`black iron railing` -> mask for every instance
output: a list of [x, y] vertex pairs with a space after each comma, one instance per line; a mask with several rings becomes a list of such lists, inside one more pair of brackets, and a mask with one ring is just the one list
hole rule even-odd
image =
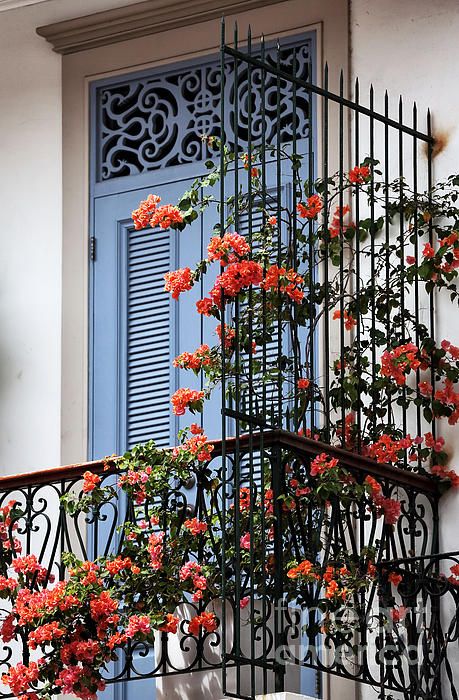
[[[326, 448], [329, 455], [338, 459], [358, 483], [370, 476], [378, 480], [387, 496], [397, 496], [403, 510], [395, 530], [367, 511], [367, 500], [344, 504], [338, 496], [321, 509], [302, 506], [301, 500], [284, 481], [284, 472], [271, 497], [274, 510], [277, 496], [290, 495], [293, 506], [278, 513], [277, 534], [271, 539], [266, 535], [265, 559], [253, 567], [247, 560], [238, 567], [231, 557], [224, 561], [219, 545], [213, 555], [227, 576], [226, 621], [217, 631], [194, 637], [188, 632], [187, 621], [200, 605], [189, 603], [182, 608], [179, 632], [182, 654], [172, 653], [167, 633], [158, 634], [153, 648], [137, 642], [127, 646], [118, 662], [107, 673], [108, 683], [207, 670], [224, 666], [229, 685], [226, 692], [237, 697], [251, 697], [255, 676], [259, 685], [273, 689], [280, 684], [290, 666], [307, 666], [382, 688], [404, 688], [406, 698], [438, 698], [440, 673], [450, 672], [447, 641], [456, 640], [456, 613], [442, 625], [438, 602], [447, 597], [456, 606], [458, 589], [438, 575], [438, 492], [430, 479], [280, 430], [227, 439], [225, 448], [230, 467], [228, 481], [236, 470], [240, 475], [239, 488], [249, 490], [253, 482], [247, 467], [256, 454], [275, 466], [280, 452], [290, 465], [289, 479], [303, 471], [304, 482], [312, 461]], [[116, 473], [116, 461], [76, 465], [0, 479], [0, 508], [13, 498], [18, 503], [18, 516], [9, 526], [22, 543], [22, 554], [35, 553], [50, 575], [62, 580], [67, 576], [60, 554], [68, 550], [84, 561], [120, 549], [117, 526], [125, 521], [141, 518], [152, 504], [137, 506], [121, 497], [86, 514], [68, 515], [59, 500], [63, 494], [81, 493], [84, 472], [89, 469], [110, 484]], [[324, 613], [323, 590], [286, 577], [282, 559], [309, 557], [319, 538], [325, 544], [323, 569], [345, 551], [366, 566], [361, 553], [364, 546], [369, 554], [378, 541], [379, 555], [371, 586], [353, 598], [353, 628], [328, 624], [332, 619]], [[191, 482], [179, 483], [157, 497], [163, 508], [180, 510], [184, 516], [211, 523], [216, 514], [222, 515], [221, 464], [222, 442], [214, 442], [214, 460], [195, 472], [196, 489], [190, 490]], [[417, 625], [416, 640], [422, 659], [431, 658], [429, 673], [418, 657], [415, 674], [407, 661], [407, 644], [400, 632], [381, 622], [380, 611], [394, 608], [387, 582], [387, 563], [394, 562], [389, 570], [403, 573], [403, 583], [396, 592], [414, 620], [422, 619], [422, 626]], [[6, 671], [10, 663], [29, 656], [25, 638], [21, 649], [14, 643], [5, 646], [0, 669]], [[208, 490], [209, 469], [221, 485]], [[239, 598], [251, 597], [247, 610], [240, 611]], [[223, 660], [222, 629], [226, 630], [226, 648]], [[213, 605], [223, 623], [220, 600]], [[259, 486], [254, 497], [259, 506], [261, 495]], [[246, 510], [242, 516], [248, 523], [252, 515]], [[235, 494], [227, 494], [235, 505]], [[415, 550], [423, 556], [410, 557]], [[408, 641], [413, 646], [413, 631]]]
[[[436, 435], [436, 418], [424, 405], [419, 389], [423, 362], [413, 369], [413, 384], [401, 379], [395, 390], [381, 377], [384, 352], [412, 343], [417, 349], [435, 346], [435, 288], [420, 275], [421, 246], [434, 241], [431, 205], [433, 139], [429, 111], [422, 131], [415, 103], [407, 114], [400, 98], [394, 120], [387, 92], [383, 97], [383, 112], [376, 111], [373, 87], [364, 106], [356, 80], [352, 99], [348, 98], [342, 72], [337, 93], [330, 91], [327, 65], [321, 76], [298, 77], [294, 52], [289, 68], [282, 65], [280, 49], [267, 61], [264, 39], [253, 43], [250, 32], [241, 46], [236, 27], [232, 44], [227, 44], [223, 22], [221, 54], [221, 123], [225, 124], [225, 66], [232, 65], [232, 112], [244, 112], [246, 128], [241, 146], [236, 123], [229, 144], [222, 133], [220, 160], [220, 231], [243, 231], [265, 275], [271, 265], [300, 272], [306, 293], [301, 300], [282, 298], [280, 281], [275, 303], [263, 287], [221, 297], [227, 311], [221, 316], [222, 359], [223, 513], [223, 592], [234, 597], [233, 648], [223, 648], [223, 662], [236, 664], [235, 682], [224, 689], [229, 696], [252, 698], [271, 689], [269, 674], [274, 674], [274, 689], [284, 690], [286, 665], [281, 657], [289, 639], [296, 639], [301, 653], [286, 652], [287, 661], [377, 686], [383, 695], [401, 689], [405, 698], [441, 697], [439, 668], [423, 660], [434, 655], [443, 644], [439, 595], [420, 585], [422, 629], [417, 629], [413, 612], [408, 636], [415, 660], [406, 667], [402, 643], [393, 651], [386, 649], [386, 632], [375, 632], [375, 619], [385, 631], [393, 615], [399, 623], [399, 611], [378, 613], [384, 601], [384, 585], [370, 585], [351, 596], [355, 624], [341, 625], [330, 622], [330, 607], [323, 585], [286, 574], [290, 560], [319, 563], [322, 571], [350, 560], [364, 578], [371, 552], [383, 582], [385, 570], [382, 562], [403, 559], [410, 575], [416, 579], [414, 556], [437, 557], [439, 551], [437, 497], [430, 479], [412, 473], [426, 473], [425, 464], [405, 448], [397, 452], [398, 469], [379, 472], [382, 495], [401, 504], [401, 517], [383, 523], [364, 497], [351, 501], [337, 493], [304, 509], [290, 482], [316, 487], [310, 464], [319, 453], [336, 454], [352, 483], [360, 484], [374, 469], [364, 456], [389, 435], [402, 441], [408, 436]], [[309, 134], [298, 132], [297, 101], [308, 105]], [[268, 134], [266, 116], [277, 108], [277, 134]], [[435, 394], [435, 368], [424, 363]], [[306, 211], [316, 196], [321, 216]], [[299, 433], [315, 437], [317, 442], [300, 443]], [[290, 117], [287, 128], [282, 118], [287, 104]], [[266, 506], [266, 491], [272, 493], [272, 510]], [[250, 627], [241, 605], [250, 608]], [[257, 85], [257, 100], [252, 99], [251, 85]], [[227, 452], [231, 433], [234, 457]], [[296, 390], [302, 379], [307, 394]], [[260, 571], [260, 562], [268, 562], [268, 570]], [[239, 76], [244, 75], [244, 89], [239, 89]], [[452, 585], [445, 590], [455, 596]]]

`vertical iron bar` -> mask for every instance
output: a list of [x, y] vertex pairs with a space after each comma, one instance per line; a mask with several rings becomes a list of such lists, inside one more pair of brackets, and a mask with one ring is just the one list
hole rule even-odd
[[323, 160], [323, 180], [325, 184], [323, 206], [324, 216], [324, 289], [324, 352], [323, 356], [324, 362], [324, 425], [325, 441], [330, 442], [330, 331], [329, 324], [330, 320], [329, 277], [329, 235], [328, 224], [329, 220], [328, 201], [328, 161], [329, 155], [328, 151], [329, 117], [328, 84], [329, 80], [328, 73], [328, 63], [326, 63], [324, 69], [324, 80], [323, 82], [325, 95], [323, 102], [323, 133], [322, 138]]
[[[266, 249], [266, 228], [267, 224], [266, 207], [266, 189], [267, 185], [266, 176], [266, 102], [265, 87], [266, 80], [265, 59], [265, 40], [262, 34], [261, 41], [261, 61], [263, 65], [261, 72], [261, 156], [262, 196], [262, 216], [263, 244]], [[266, 540], [266, 526], [264, 500], [266, 491], [264, 468], [264, 437], [263, 424], [260, 424], [260, 471], [261, 525], [261, 553], [262, 561], [267, 561]], [[267, 420], [267, 398], [265, 377], [267, 370], [266, 314], [267, 310], [266, 295], [266, 290], [262, 289], [262, 296], [262, 374], [263, 378], [262, 389], [262, 405], [261, 414], [263, 418]], [[268, 646], [267, 633], [267, 605], [266, 578], [262, 576], [261, 599], [263, 628], [262, 633], [262, 651], [263, 659], [266, 659]], [[262, 675], [262, 693], [266, 694], [268, 690], [268, 677], [266, 664], [263, 664]], [[269, 262], [264, 256], [263, 265], [264, 273]], [[275, 229], [279, 234], [281, 223], [279, 220]]]
[[[391, 291], [390, 280], [390, 218], [388, 213], [389, 205], [389, 189], [390, 173], [389, 150], [389, 129], [387, 121], [384, 126], [384, 175], [385, 217], [385, 289], [387, 309], [386, 324], [386, 347], [389, 348], [391, 339], [391, 307], [389, 303], [389, 299]], [[387, 427], [390, 428], [392, 424], [392, 401], [389, 393], [387, 396]], [[387, 120], [389, 113], [389, 97], [386, 89], [384, 103], [385, 107], [384, 112]]]
[[[403, 343], [406, 339], [405, 332], [405, 265], [404, 222], [404, 206], [403, 202], [404, 192], [403, 142], [403, 130], [399, 128], [399, 192], [400, 197], [399, 218], [399, 239], [400, 271], [401, 282], [400, 291], [400, 338]], [[402, 391], [403, 404], [402, 409], [402, 424], [403, 436], [407, 435], [407, 410], [405, 405], [406, 399], [406, 386], [403, 384]], [[399, 126], [400, 128], [403, 124], [403, 107], [402, 98], [400, 95], [399, 104]], [[407, 468], [407, 455], [405, 450], [404, 455], [404, 467]]]
[[[309, 313], [309, 358], [305, 358], [305, 366], [309, 367], [311, 392], [310, 397], [310, 423], [311, 435], [313, 436], [315, 432], [315, 387], [316, 383], [315, 360], [315, 353], [316, 331], [315, 325], [316, 307], [314, 300], [314, 294], [316, 278], [315, 269], [316, 258], [315, 239], [315, 230], [316, 226], [311, 219], [309, 221], [308, 227], [309, 239], [308, 257], [309, 259], [309, 292], [310, 296]], [[308, 145], [307, 149], [308, 165], [308, 194], [310, 197], [313, 193], [312, 186], [314, 175], [313, 128], [313, 94], [311, 88], [308, 93], [308, 116], [309, 120], [308, 129]], [[308, 68], [309, 83], [312, 84], [312, 63], [310, 62]]]
[[[250, 562], [249, 566], [250, 582], [250, 607], [253, 615], [255, 605], [254, 577], [255, 564], [254, 560], [255, 554], [255, 541], [254, 512], [256, 497], [256, 492], [254, 478], [253, 431], [254, 423], [250, 420], [249, 427], [249, 478], [250, 500], [249, 523], [250, 543], [249, 556]], [[252, 139], [252, 64], [248, 61], [247, 68], [247, 122], [248, 138], [247, 142], [248, 158], [248, 239], [250, 247], [250, 257], [252, 260], [253, 232], [253, 224], [252, 220], [253, 204], [252, 172], [253, 164]], [[254, 379], [252, 346], [253, 338], [253, 289], [250, 285], [248, 295], [248, 338], [249, 414], [250, 418], [254, 418]], [[256, 693], [255, 658], [255, 629], [253, 624], [250, 624], [250, 664], [251, 694], [254, 698]], [[249, 58], [252, 53], [252, 42], [251, 27], [249, 24], [247, 40], [247, 50]]]
[[[414, 208], [414, 225], [413, 229], [414, 241], [414, 252], [416, 271], [414, 281], [415, 313], [415, 344], [419, 348], [419, 309], [420, 305], [419, 296], [419, 276], [417, 271], [419, 252], [418, 227], [418, 184], [417, 180], [418, 176], [417, 151], [418, 144], [417, 137], [413, 135], [413, 186]], [[416, 408], [416, 431], [417, 436], [421, 436], [421, 407], [419, 404]], [[415, 102], [413, 105], [413, 128], [417, 128], [417, 106]], [[419, 392], [418, 388], [420, 380], [420, 371], [418, 367], [416, 371], [416, 391]], [[418, 466], [421, 466], [421, 461], [419, 458]]]
[[[430, 109], [427, 112], [427, 133], [429, 138], [427, 150], [428, 170], [427, 174], [428, 178], [428, 194], [429, 210], [431, 210], [432, 202], [433, 172], [433, 152], [432, 131], [431, 114]], [[429, 293], [429, 303], [430, 337], [435, 340], [435, 305], [434, 288]], [[428, 224], [429, 230], [429, 243], [433, 247], [433, 222], [431, 217]], [[432, 365], [431, 372], [431, 383], [433, 388], [432, 395], [435, 396], [435, 371]], [[431, 427], [433, 437], [436, 438], [437, 429], [435, 416], [433, 416]]]
[[[221, 314], [221, 360], [222, 364], [221, 375], [221, 415], [222, 463], [222, 556], [221, 575], [222, 597], [221, 605], [222, 611], [222, 685], [223, 693], [226, 694], [226, 657], [227, 653], [226, 636], [226, 512], [227, 486], [226, 441], [226, 377], [225, 366], [226, 362], [225, 351], [224, 294], [222, 289], [221, 298], [222, 309]], [[222, 17], [221, 25], [220, 72], [220, 168], [220, 236], [224, 236], [225, 220], [224, 204], [225, 198], [225, 156], [224, 145], [225, 137], [224, 130], [225, 108], [225, 21]]]
[[[341, 417], [341, 446], [345, 448], [345, 402], [346, 398], [345, 389], [345, 331], [344, 314], [345, 298], [344, 261], [343, 209], [344, 183], [343, 177], [344, 165], [344, 108], [341, 101], [339, 107], [339, 216], [339, 283], [340, 305], [339, 329], [340, 335], [340, 353]], [[339, 93], [341, 100], [344, 95], [344, 75], [342, 69], [340, 73]]]
[[[236, 694], [241, 694], [241, 619], [240, 604], [241, 596], [240, 553], [240, 476], [241, 466], [240, 443], [240, 420], [236, 415], [235, 422], [235, 448], [233, 472], [234, 478], [234, 499], [235, 503], [234, 522], [234, 549], [235, 553], [234, 566], [235, 587], [234, 612], [234, 651], [236, 658]], [[240, 327], [239, 323], [240, 305], [239, 295], [237, 295], [234, 303], [235, 313], [235, 406], [237, 415], [241, 411], [240, 374], [241, 359], [240, 354]], [[239, 231], [240, 218], [239, 213], [239, 120], [235, 118], [234, 125], [234, 213], [235, 230]], [[239, 58], [234, 56], [233, 70], [234, 92], [234, 114], [239, 115]], [[234, 31], [234, 49], [238, 49], [238, 26], [235, 22]]]
[[[283, 625], [282, 602], [283, 575], [282, 566], [282, 514], [279, 497], [281, 495], [280, 474], [282, 466], [280, 449], [276, 446], [272, 451], [272, 458], [271, 469], [275, 520], [274, 525], [274, 560], [275, 564], [274, 581], [274, 644], [275, 692], [282, 692], [284, 688], [284, 668], [277, 663], [277, 656], [282, 644], [282, 629]], [[281, 103], [280, 80], [278, 73], [276, 85], [276, 143], [277, 147], [276, 160], [276, 193], [277, 197], [278, 221], [281, 221], [282, 188], [281, 173]], [[279, 304], [277, 318], [277, 366], [278, 370], [277, 393], [277, 405], [278, 425], [282, 428], [282, 411], [283, 403], [282, 396], [283, 388], [282, 365], [282, 319], [281, 308]], [[280, 227], [277, 243], [277, 265], [281, 267], [282, 243], [282, 233]], [[277, 48], [276, 67], [280, 71], [280, 45], [278, 40]], [[277, 292], [280, 296], [280, 288]]]
[[[361, 381], [361, 315], [359, 312], [356, 319], [356, 370], [358, 385], [358, 403], [356, 419], [357, 431], [357, 449], [360, 453], [361, 447], [361, 438], [362, 420], [360, 390]], [[360, 186], [357, 185], [355, 191], [355, 219], [356, 223], [355, 236], [355, 289], [357, 300], [360, 301], [360, 274], [361, 276], [360, 263]], [[357, 109], [355, 112], [355, 162], [357, 165], [360, 161], [360, 148], [359, 113]], [[355, 84], [355, 101], [357, 106], [359, 103], [359, 81], [357, 77]]]
[[[299, 180], [299, 172], [296, 161], [297, 155], [297, 98], [295, 77], [296, 75], [296, 47], [292, 48], [292, 162], [292, 231], [291, 240], [289, 240], [289, 251], [292, 250], [292, 258], [291, 265], [293, 269], [297, 270], [297, 227], [298, 223], [297, 218], [297, 177]], [[301, 363], [301, 354], [298, 335], [298, 324], [297, 305], [294, 303], [289, 303], [287, 296], [285, 300], [293, 311], [293, 319], [289, 323], [293, 323], [293, 329], [290, 329], [290, 337], [292, 338], [293, 352], [293, 381], [294, 401], [293, 410], [295, 431], [299, 430], [299, 418], [300, 410], [298, 386], [299, 370]]]

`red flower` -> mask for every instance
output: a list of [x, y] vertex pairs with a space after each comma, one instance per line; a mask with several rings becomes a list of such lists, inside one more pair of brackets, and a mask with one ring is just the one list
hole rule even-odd
[[153, 570], [159, 570], [162, 568], [163, 550], [163, 546], [164, 532], [160, 532], [156, 533], [152, 533], [149, 537], [148, 544], [148, 550], [150, 557], [150, 564]]
[[92, 492], [101, 481], [101, 479], [98, 475], [93, 473], [89, 471], [85, 471], [83, 475], [84, 480], [82, 489], [84, 493], [88, 493]]
[[315, 579], [316, 575], [312, 573], [313, 565], [309, 560], [304, 560], [298, 565], [290, 569], [287, 573], [287, 577], [292, 579], [296, 579], [300, 577], [308, 579]]
[[230, 264], [222, 274], [217, 277], [215, 284], [209, 295], [213, 302], [217, 307], [221, 307], [221, 294], [222, 290], [226, 297], [233, 298], [244, 289], [248, 288], [253, 285], [259, 285], [263, 277], [263, 270], [260, 264], [252, 260], [245, 260]]
[[177, 631], [179, 622], [179, 618], [169, 613], [166, 615], [165, 622], [158, 629], [162, 632], [173, 633], [174, 635]]
[[173, 298], [177, 300], [182, 292], [190, 290], [193, 286], [194, 282], [190, 268], [186, 267], [165, 274], [164, 276], [166, 283], [164, 289], [171, 292]]
[[273, 227], [277, 225], [277, 217], [274, 216], [270, 216], [267, 221], [268, 225]]
[[[357, 323], [353, 315], [346, 310], [344, 310], [343, 315], [344, 323], [346, 330], [350, 331]], [[341, 318], [341, 310], [335, 310], [333, 314], [333, 321]]]
[[415, 371], [422, 366], [419, 357], [419, 348], [411, 342], [397, 347], [392, 350], [386, 350], [381, 357], [381, 375], [388, 377], [392, 377], [400, 387], [406, 383], [406, 376], [411, 370]]
[[370, 171], [369, 167], [365, 166], [355, 166], [349, 173], [349, 179], [351, 183], [356, 184], [363, 184], [370, 179]]
[[400, 457], [400, 453], [408, 449], [413, 445], [413, 441], [410, 435], [407, 436], [399, 440], [394, 439], [391, 435], [383, 434], [377, 441], [369, 446], [368, 451], [369, 456], [384, 464], [391, 463], [396, 463]]
[[430, 243], [425, 243], [422, 254], [425, 258], [430, 259], [434, 257], [435, 257], [435, 252], [433, 248]]
[[[247, 154], [243, 154], [241, 158], [242, 158], [244, 169], [247, 170], [249, 169], [249, 160], [252, 164], [252, 160], [251, 158], [249, 159], [249, 155]], [[252, 179], [253, 178], [258, 178], [259, 176], [259, 172], [258, 168], [253, 166], [254, 165], [250, 165], [250, 170]]]
[[215, 614], [209, 612], [205, 612], [200, 615], [198, 615], [191, 619], [189, 623], [189, 630], [190, 634], [197, 636], [202, 626], [207, 632], [212, 632], [217, 629], [218, 625]]
[[32, 661], [29, 666], [19, 663], [14, 667], [11, 668], [7, 674], [3, 674], [1, 679], [3, 683], [9, 687], [14, 695], [18, 697], [29, 690], [31, 684], [38, 680], [39, 676], [39, 667], [36, 662]]
[[391, 617], [394, 622], [397, 623], [401, 621], [405, 618], [408, 611], [408, 609], [404, 606], [399, 606], [399, 608], [398, 609], [392, 608], [390, 612]]
[[210, 347], [206, 344], [202, 344], [194, 353], [184, 352], [178, 356], [173, 361], [173, 367], [180, 367], [184, 369], [191, 369], [197, 373], [204, 367], [212, 364], [212, 359], [210, 355]]
[[[224, 326], [224, 330], [225, 348], [228, 350], [233, 350], [234, 342], [236, 335], [236, 330], [226, 324]], [[221, 324], [217, 326], [215, 331], [221, 343], [222, 329]]]
[[339, 460], [335, 458], [331, 458], [325, 453], [320, 453], [311, 463], [310, 474], [314, 477], [332, 469], [338, 465]]
[[195, 518], [187, 520], [184, 523], [185, 528], [189, 530], [191, 534], [195, 536], [201, 533], [205, 533], [208, 528], [207, 523], [199, 521], [195, 516]]
[[323, 207], [322, 199], [319, 195], [315, 194], [310, 196], [307, 200], [306, 204], [299, 203], [297, 206], [297, 210], [300, 217], [303, 218], [313, 219], [320, 213]]
[[197, 311], [201, 314], [207, 316], [211, 316], [211, 311], [214, 306], [214, 302], [209, 298], [207, 297], [203, 299], [196, 302]]
[[260, 286], [265, 290], [272, 289], [279, 289], [280, 292], [285, 293], [296, 303], [300, 303], [304, 297], [304, 293], [301, 287], [304, 283], [304, 279], [292, 268], [288, 270], [286, 268], [275, 265], [271, 265], [266, 272], [265, 277]]
[[344, 225], [344, 218], [350, 211], [349, 205], [346, 205], [342, 207], [336, 207], [333, 216], [332, 220], [329, 227], [329, 233], [331, 238], [336, 238], [346, 229], [354, 224]]
[[186, 388], [181, 388], [176, 391], [171, 398], [171, 402], [173, 406], [173, 413], [176, 415], [183, 415], [188, 407], [192, 411], [198, 411], [202, 410], [202, 404], [205, 396], [204, 391], [199, 391]]
[[165, 205], [156, 208], [151, 217], [149, 223], [152, 228], [158, 226], [164, 230], [169, 228], [175, 224], [183, 222], [183, 217], [178, 207], [171, 205]]
[[241, 548], [246, 550], [250, 550], [251, 542], [250, 533], [246, 532], [240, 539], [240, 546]]
[[418, 388], [421, 395], [425, 397], [429, 397], [432, 395], [433, 389], [433, 388], [430, 382], [426, 381], [423, 381], [418, 383]]
[[221, 261], [222, 266], [230, 263], [234, 263], [239, 261], [250, 253], [250, 247], [246, 239], [241, 235], [237, 233], [225, 233], [223, 237], [218, 236], [214, 236], [211, 240], [208, 246], [208, 257], [209, 261]]
[[174, 448], [172, 452], [173, 460], [183, 456], [187, 457], [191, 456], [196, 457], [198, 461], [205, 462], [210, 460], [214, 449], [214, 446], [208, 443], [207, 435], [199, 434], [191, 437], [182, 445]]
[[403, 578], [400, 574], [394, 572], [390, 572], [388, 576], [388, 581], [394, 585], [396, 587], [398, 587], [401, 582]]
[[102, 591], [98, 597], [94, 597], [90, 602], [90, 606], [91, 616], [93, 620], [98, 621], [109, 616], [111, 614], [117, 611], [119, 606], [119, 602], [111, 597], [108, 591]]
[[299, 390], [305, 390], [309, 387], [310, 383], [310, 380], [306, 378], [300, 378], [297, 382], [297, 386]]
[[196, 423], [192, 423], [190, 426], [190, 432], [194, 435], [199, 435], [204, 433], [203, 428]]
[[132, 638], [138, 635], [148, 635], [151, 631], [151, 626], [149, 617], [146, 615], [132, 615], [129, 619], [128, 625], [126, 629], [126, 635], [128, 638]]
[[7, 644], [15, 638], [16, 632], [16, 626], [14, 622], [14, 614], [9, 614], [5, 619], [2, 624], [0, 630], [0, 635], [4, 643]]
[[156, 211], [157, 205], [161, 200], [160, 196], [149, 194], [147, 199], [140, 202], [139, 208], [132, 212], [132, 218], [134, 222], [136, 230], [146, 228], [154, 212]]

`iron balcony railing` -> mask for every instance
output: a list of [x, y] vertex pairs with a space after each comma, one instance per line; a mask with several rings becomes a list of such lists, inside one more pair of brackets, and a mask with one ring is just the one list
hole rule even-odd
[[[216, 631], [195, 637], [188, 632], [187, 619], [201, 610], [198, 603], [183, 606], [179, 631], [181, 655], [172, 650], [168, 633], [158, 633], [154, 648], [141, 643], [128, 644], [119, 662], [107, 671], [108, 683], [201, 671], [224, 667], [228, 694], [238, 697], [251, 697], [253, 676], [261, 674], [258, 682], [269, 689], [279, 687], [290, 667], [310, 666], [320, 673], [330, 673], [375, 686], [383, 692], [400, 690], [405, 698], [440, 698], [440, 679], [443, 674], [453, 685], [450, 643], [457, 638], [456, 610], [459, 590], [441, 575], [441, 563], [453, 555], [438, 555], [438, 491], [431, 479], [279, 429], [227, 439], [225, 447], [230, 470], [240, 470], [240, 489], [250, 486], [249, 461], [257, 456], [277, 469], [279, 453], [286, 468], [273, 483], [272, 503], [280, 502], [288, 494], [294, 506], [279, 511], [276, 536], [266, 544], [265, 563], [261, 579], [233, 555], [223, 562], [219, 545], [214, 553], [215, 561], [226, 573], [226, 650], [222, 643], [222, 624]], [[138, 506], [120, 497], [85, 514], [69, 515], [62, 506], [61, 496], [69, 493], [82, 494], [83, 474], [88, 469], [100, 475], [104, 484], [112, 483], [117, 473], [116, 459], [49, 469], [0, 479], [0, 507], [15, 499], [20, 513], [9, 529], [22, 541], [22, 555], [34, 552], [52, 577], [63, 581], [67, 573], [60, 556], [66, 550], [85, 560], [117, 552], [122, 545], [116, 527], [132, 518], [140, 518], [152, 503]], [[362, 561], [362, 550], [370, 553], [378, 540], [373, 585], [353, 598], [353, 630], [328, 625], [320, 590], [286, 577], [284, 561], [289, 556], [300, 560], [310, 556], [311, 541], [323, 540], [323, 569], [344, 551]], [[291, 468], [308, 472], [314, 459], [325, 450], [341, 464], [359, 484], [370, 476], [378, 481], [387, 497], [396, 495], [403, 509], [396, 528], [369, 514], [365, 499], [343, 504], [339, 498], [331, 498], [325, 509], [304, 508], [287, 483], [292, 477]], [[216, 440], [212, 462], [197, 468], [188, 482], [174, 484], [157, 498], [163, 509], [176, 509], [209, 524], [217, 512], [222, 528], [222, 443]], [[404, 580], [397, 593], [409, 613], [409, 627], [392, 629], [381, 616], [395, 605], [393, 592], [387, 582], [388, 571], [402, 572]], [[21, 649], [13, 643], [4, 646], [0, 665], [2, 672], [22, 657], [27, 663], [28, 651], [25, 637]], [[439, 603], [447, 599], [455, 614], [443, 621]], [[244, 615], [236, 601], [251, 596], [250, 613]], [[211, 603], [222, 623], [221, 599]], [[209, 472], [219, 481], [219, 487], [209, 490]], [[413, 665], [413, 648], [418, 653]]]

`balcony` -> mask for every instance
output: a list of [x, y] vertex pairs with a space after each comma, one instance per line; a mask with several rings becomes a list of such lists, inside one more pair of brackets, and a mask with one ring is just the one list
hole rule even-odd
[[[281, 430], [226, 440], [226, 481], [222, 476], [222, 441], [213, 442], [213, 460], [196, 468], [187, 480], [178, 482], [138, 506], [122, 493], [85, 513], [68, 514], [60, 499], [65, 493], [83, 497], [84, 475], [88, 470], [101, 477], [100, 489], [118, 477], [117, 460], [74, 465], [0, 479], [1, 506], [14, 499], [18, 508], [8, 527], [9, 540], [22, 542], [21, 556], [34, 552], [50, 577], [63, 581], [69, 573], [61, 558], [62, 552], [71, 552], [82, 561], [123, 552], [123, 536], [117, 526], [140, 520], [155, 511], [174, 512], [175, 539], [185, 532], [184, 521], [195, 518], [214, 534], [206, 552], [206, 564], [215, 564], [221, 574], [212, 582], [218, 595], [204, 603], [187, 601], [180, 606], [178, 639], [166, 632], [156, 633], [154, 645], [131, 641], [104, 675], [108, 683], [151, 677], [157, 677], [223, 668], [228, 680], [227, 694], [244, 698], [252, 676], [267, 689], [281, 690], [291, 669], [308, 666], [390, 692], [399, 691], [412, 698], [440, 698], [440, 679], [446, 680], [454, 698], [451, 651], [457, 636], [457, 606], [459, 589], [449, 571], [459, 560], [459, 553], [438, 554], [438, 489], [431, 479]], [[311, 475], [311, 463], [323, 453], [339, 461], [339, 466], [353, 483], [362, 485], [369, 476], [378, 481], [386, 498], [396, 495], [402, 511], [395, 526], [375, 511], [367, 495], [357, 499], [331, 494], [321, 508], [300, 494], [317, 483]], [[356, 569], [363, 585], [347, 597], [344, 606], [328, 593], [326, 582], [292, 575], [289, 561], [319, 560], [321, 575], [345, 561]], [[281, 491], [268, 495], [276, 513], [264, 510], [265, 523], [260, 523], [260, 487], [251, 482], [248, 461], [262, 458], [276, 470], [281, 467], [278, 481], [272, 473], [273, 486]], [[217, 612], [218, 629], [190, 634], [189, 619], [205, 611]], [[4, 649], [3, 670], [12, 659], [31, 661], [25, 633], [21, 644], [11, 643]], [[239, 494], [231, 491], [232, 469], [240, 473]], [[241, 532], [250, 532], [253, 541], [247, 550], [241, 543]], [[147, 532], [164, 531], [166, 541], [173, 536], [159, 523]], [[191, 561], [198, 554], [192, 545], [188, 553]], [[401, 578], [395, 587], [389, 578], [395, 575]]]
[[[166, 289], [176, 299], [196, 286], [204, 293], [208, 268], [218, 269], [206, 296], [197, 303], [201, 324], [217, 319], [219, 344], [180, 354], [173, 362], [177, 370], [195, 370], [197, 388], [179, 388], [171, 398], [175, 416], [201, 412], [212, 392], [220, 392], [221, 439], [209, 442], [197, 423], [179, 435], [178, 445], [165, 450], [147, 442], [121, 457], [1, 479], [3, 591], [6, 601], [3, 667], [24, 660], [6, 679], [15, 694], [32, 698], [62, 691], [90, 700], [109, 683], [220, 671], [224, 696], [251, 699], [269, 692], [283, 693], [300, 668], [315, 668], [319, 686], [327, 675], [373, 688], [373, 698], [457, 699], [455, 646], [458, 636], [459, 553], [441, 553], [439, 503], [442, 492], [458, 483], [440, 435], [440, 420], [455, 426], [459, 419], [459, 348], [435, 338], [435, 309], [440, 294], [457, 314], [458, 177], [433, 186], [431, 123], [421, 132], [415, 105], [406, 124], [401, 101], [398, 120], [389, 117], [387, 95], [383, 113], [375, 111], [373, 90], [364, 108], [356, 82], [353, 101], [345, 97], [343, 75], [339, 95], [329, 91], [327, 66], [319, 87], [311, 79], [311, 66], [298, 75], [294, 48], [285, 66], [279, 49], [267, 56], [264, 44], [241, 52], [236, 34], [233, 46], [221, 42], [221, 123], [218, 132], [204, 135], [205, 146], [220, 162], [207, 162], [208, 176], [198, 178], [177, 204], [159, 205], [159, 196], [149, 196], [132, 215], [137, 230], [163, 229], [176, 236], [205, 212], [217, 218], [205, 258], [196, 266], [166, 273]], [[246, 117], [243, 135], [235, 123], [225, 135], [228, 66], [231, 71], [231, 112]], [[48, 650], [41, 665], [36, 665], [37, 647]], [[18, 576], [20, 589], [7, 578], [12, 569]], [[21, 676], [31, 676], [25, 694]]]

